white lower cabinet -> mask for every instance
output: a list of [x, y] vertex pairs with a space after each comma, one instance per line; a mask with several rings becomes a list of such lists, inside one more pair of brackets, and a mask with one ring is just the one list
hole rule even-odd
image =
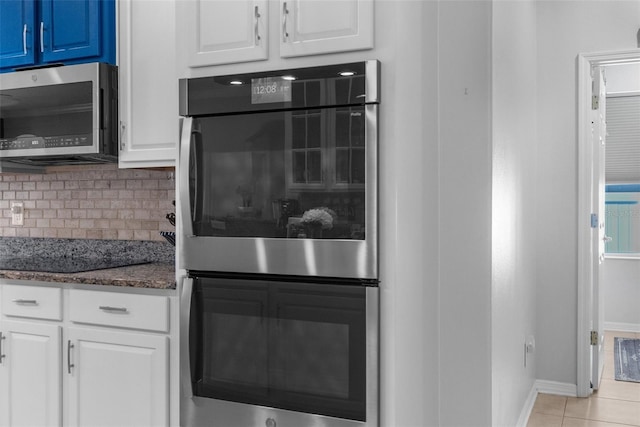
[[53, 427], [57, 426], [106, 427], [167, 427], [170, 423], [170, 359], [171, 322], [169, 318], [171, 301], [176, 301], [168, 295], [161, 295], [114, 291], [77, 289], [0, 283], [0, 427]]
[[21, 426], [61, 426], [61, 413], [61, 326], [36, 322], [2, 320], [0, 326], [0, 425], [16, 427]]
[[168, 390], [168, 338], [164, 336], [117, 331], [71, 327], [67, 329], [65, 348], [67, 398], [65, 406], [66, 426], [111, 426], [115, 427], [134, 426], [168, 426], [169, 395]]

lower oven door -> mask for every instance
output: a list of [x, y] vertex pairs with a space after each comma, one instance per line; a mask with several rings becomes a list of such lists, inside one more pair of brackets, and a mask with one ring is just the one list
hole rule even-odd
[[189, 323], [183, 330], [188, 336], [188, 342], [183, 342], [181, 426], [239, 426], [299, 427], [304, 426], [361, 427], [378, 426], [378, 287], [347, 281], [294, 281], [282, 278], [211, 277], [197, 276], [187, 280], [183, 299], [189, 294], [189, 315], [182, 313], [183, 323]]

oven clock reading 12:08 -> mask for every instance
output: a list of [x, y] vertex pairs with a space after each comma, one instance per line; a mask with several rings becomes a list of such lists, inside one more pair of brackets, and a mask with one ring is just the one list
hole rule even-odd
[[251, 79], [251, 104], [258, 104], [282, 102], [291, 102], [291, 81], [284, 79], [281, 77], [267, 77], [263, 78], [259, 78]]

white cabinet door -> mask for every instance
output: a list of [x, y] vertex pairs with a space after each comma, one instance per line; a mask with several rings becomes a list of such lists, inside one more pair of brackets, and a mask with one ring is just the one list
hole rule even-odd
[[175, 60], [176, 50], [176, 29], [175, 11], [176, 5], [174, 0], [149, 1], [122, 0], [118, 2], [119, 30], [119, 77], [120, 151], [119, 167], [154, 167], [175, 166], [177, 155], [177, 142], [179, 137], [178, 82]]
[[4, 321], [0, 323], [1, 338], [0, 347], [0, 425], [13, 427], [24, 426], [61, 426], [61, 327], [57, 325], [43, 324], [32, 322]]
[[289, 57], [368, 49], [373, 48], [374, 36], [374, 7], [373, 0], [280, 0], [280, 56]]
[[183, 8], [182, 13], [187, 21], [183, 28], [188, 56], [188, 67], [196, 67], [259, 60], [267, 59], [268, 53], [268, 13], [267, 0], [194, 0], [192, 1], [178, 1], [178, 7]]
[[66, 425], [71, 426], [91, 427], [160, 426], [168, 425], [169, 402], [168, 387], [168, 337], [159, 335], [125, 332], [88, 328], [73, 328], [68, 328], [65, 353], [67, 357], [65, 369], [65, 383], [68, 387], [68, 398], [65, 405]]

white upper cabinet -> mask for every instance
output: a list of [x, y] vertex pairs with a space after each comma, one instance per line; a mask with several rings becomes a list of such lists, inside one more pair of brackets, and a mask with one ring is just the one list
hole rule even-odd
[[150, 1], [139, 1], [125, 0], [118, 2], [119, 32], [119, 76], [120, 154], [119, 162], [120, 168], [141, 167], [162, 167], [175, 165], [179, 132], [178, 95], [178, 78], [175, 64], [176, 46], [176, 35], [175, 4], [174, 0]]
[[190, 25], [182, 30], [187, 31], [188, 66], [195, 67], [268, 59], [268, 4], [267, 0], [195, 0], [178, 2], [179, 7], [184, 8], [184, 13], [190, 17]]
[[374, 37], [374, 9], [373, 0], [280, 0], [280, 20], [281, 24], [280, 47], [280, 56], [289, 57], [369, 49], [373, 47]]
[[191, 0], [177, 2], [178, 42], [179, 49], [185, 49], [186, 53], [179, 52], [181, 65], [187, 68], [194, 68], [261, 60], [331, 53], [368, 49], [374, 46], [374, 0]]

